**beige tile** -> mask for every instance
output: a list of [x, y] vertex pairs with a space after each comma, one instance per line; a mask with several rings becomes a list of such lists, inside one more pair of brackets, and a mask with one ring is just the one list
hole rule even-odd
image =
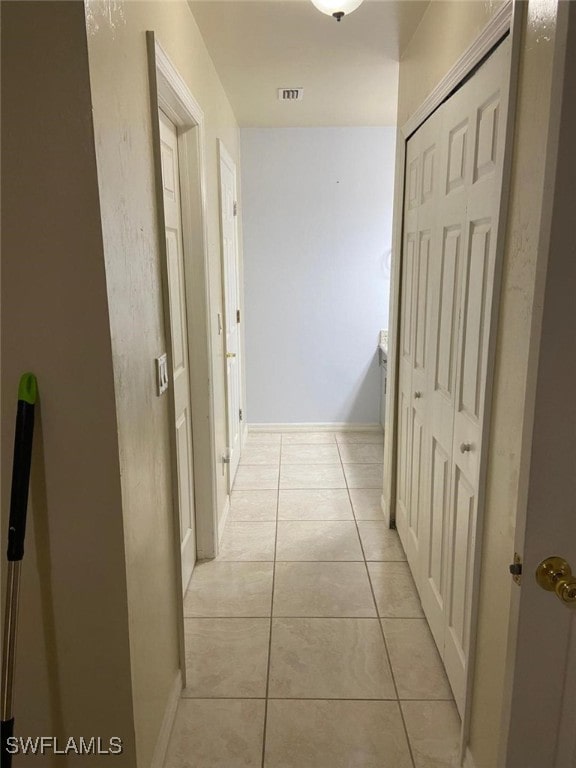
[[381, 506], [381, 499], [382, 493], [380, 489], [351, 489], [349, 491], [353, 509], [356, 520], [383, 520], [383, 514]]
[[455, 703], [450, 701], [404, 701], [401, 705], [415, 762], [415, 768], [456, 768], [460, 765], [459, 756], [460, 734], [461, 723]]
[[439, 655], [425, 619], [382, 619], [382, 626], [384, 631], [400, 699], [452, 699], [452, 693]]
[[397, 531], [390, 529], [385, 522], [375, 521], [359, 521], [357, 524], [366, 560], [379, 561], [405, 561], [406, 559]]
[[347, 489], [309, 489], [307, 490], [279, 490], [278, 519], [291, 520], [354, 520], [352, 509]]
[[272, 465], [280, 462], [280, 444], [261, 444], [257, 445], [247, 445], [242, 451], [240, 461], [240, 465]]
[[336, 443], [329, 445], [314, 445], [288, 444], [282, 446], [282, 452], [281, 456], [282, 464], [339, 464], [340, 457]]
[[226, 526], [220, 545], [220, 550], [217, 561], [273, 561], [274, 553], [276, 533], [276, 522], [229, 522]]
[[233, 490], [255, 490], [278, 489], [279, 464], [269, 465], [257, 466], [245, 465], [239, 466], [234, 483]]
[[183, 693], [184, 697], [240, 697], [265, 697], [266, 689], [270, 620], [262, 618], [184, 619], [187, 685]]
[[274, 600], [274, 615], [288, 617], [375, 617], [376, 613], [369, 581], [364, 563], [348, 562], [277, 562], [275, 573]]
[[395, 691], [380, 628], [376, 619], [335, 618], [331, 619], [285, 618], [272, 618], [272, 631], [269, 690], [269, 698], [334, 698], [389, 699], [395, 698]]
[[355, 523], [351, 521], [278, 521], [276, 560], [281, 561], [362, 561], [363, 557]]
[[352, 444], [383, 444], [383, 432], [373, 430], [375, 431], [361, 431], [339, 432], [336, 433], [336, 439], [339, 445]]
[[424, 617], [419, 597], [407, 562], [369, 562], [368, 567], [378, 610], [380, 616], [390, 618], [415, 618]]
[[383, 468], [382, 464], [343, 464], [347, 484], [348, 488], [382, 489], [383, 485]]
[[280, 489], [316, 489], [346, 488], [346, 483], [342, 469], [341, 464], [323, 465], [321, 464], [299, 465], [282, 464], [280, 479]]
[[383, 444], [355, 443], [341, 443], [339, 448], [341, 459], [344, 463], [371, 463], [383, 465]]
[[233, 491], [231, 495], [231, 504], [228, 517], [228, 521], [232, 522], [245, 521], [259, 522], [266, 521], [276, 521], [277, 503], [278, 494], [277, 490], [248, 490], [246, 491]]
[[265, 762], [266, 768], [411, 768], [412, 764], [397, 702], [361, 701], [293, 701], [271, 700], [268, 705]]
[[262, 757], [262, 745], [264, 725], [265, 705], [264, 701], [250, 700], [200, 700], [180, 699], [165, 761], [163, 768], [260, 768]]
[[327, 432], [297, 432], [283, 433], [282, 438], [283, 447], [292, 444], [328, 444], [335, 443], [335, 434], [332, 432], [325, 431]]
[[231, 562], [209, 561], [195, 566], [191, 581], [184, 600], [184, 615], [188, 617], [265, 617], [270, 615], [271, 610], [273, 562]]
[[246, 444], [248, 446], [268, 444], [266, 445], [280, 445], [282, 437], [281, 433], [255, 432], [249, 432]]

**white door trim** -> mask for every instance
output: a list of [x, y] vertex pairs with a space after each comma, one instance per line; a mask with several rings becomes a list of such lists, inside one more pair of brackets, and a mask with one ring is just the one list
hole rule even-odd
[[[206, 217], [205, 148], [204, 115], [198, 103], [152, 32], [146, 32], [151, 98], [151, 118], [153, 138], [159, 237], [159, 248], [162, 255], [162, 283], [167, 355], [171, 357], [171, 345], [164, 229], [164, 218], [158, 109], [162, 109], [179, 129], [178, 147], [181, 165], [182, 226], [183, 230], [189, 354], [194, 363], [190, 368], [190, 395], [193, 429], [194, 475], [197, 557], [201, 559], [214, 557], [218, 550], [218, 532], [216, 492], [213, 373], [214, 362], [210, 332], [210, 296]], [[180, 666], [185, 686], [185, 663], [183, 597], [182, 591], [178, 500], [176, 468], [176, 443], [173, 389], [169, 387], [169, 395], [174, 517], [174, 549], [177, 574], [176, 583], [180, 649]]]
[[[189, 301], [189, 337], [190, 353], [194, 361], [191, 371], [191, 395], [195, 434], [194, 442], [197, 485], [196, 489], [198, 558], [203, 559], [217, 555], [217, 522], [214, 411], [213, 374], [214, 358], [210, 333], [210, 298], [208, 240], [206, 206], [205, 159], [205, 132], [203, 111], [152, 32], [147, 33], [153, 55], [158, 105], [178, 127], [185, 131], [179, 140], [179, 150], [182, 156], [182, 201], [185, 258], [187, 267], [186, 278], [186, 290]], [[206, 428], [202, 429], [206, 411], [209, 415]]]
[[401, 129], [402, 136], [406, 139], [423, 123], [491, 50], [511, 28], [514, 4], [512, 0], [506, 0], [473, 42], [452, 67], [449, 71], [406, 122]]
[[461, 736], [461, 762], [464, 758], [469, 736], [473, 689], [473, 674], [475, 663], [475, 637], [478, 618], [478, 605], [487, 459], [495, 351], [505, 230], [507, 219], [507, 205], [512, 154], [511, 147], [513, 133], [520, 37], [518, 33], [520, 15], [516, 13], [513, 0], [507, 0], [449, 71], [401, 128], [398, 135], [396, 151], [392, 270], [391, 279], [391, 306], [389, 340], [389, 366], [386, 411], [388, 417], [384, 448], [384, 490], [382, 498], [382, 507], [385, 519], [390, 524], [394, 525], [396, 489], [398, 431], [398, 399], [400, 312], [404, 202], [404, 187], [406, 144], [408, 139], [487, 55], [508, 31], [512, 33], [512, 54], [506, 142], [494, 277], [494, 288], [488, 354], [484, 417], [484, 434], [480, 462], [477, 526], [472, 594], [470, 642], [468, 653], [468, 680]]

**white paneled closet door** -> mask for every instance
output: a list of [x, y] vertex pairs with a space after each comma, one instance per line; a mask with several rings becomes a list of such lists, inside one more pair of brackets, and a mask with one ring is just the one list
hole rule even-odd
[[429, 327], [431, 322], [430, 282], [430, 269], [435, 260], [438, 249], [438, 233], [434, 224], [437, 215], [438, 155], [438, 117], [434, 114], [408, 143], [405, 201], [400, 370], [399, 400], [400, 404], [398, 501], [397, 505], [396, 522], [411, 568], [416, 573], [420, 571], [422, 528], [425, 522], [430, 459], [427, 435], [428, 404], [427, 383], [430, 355]]
[[466, 690], [471, 624], [479, 491], [490, 329], [492, 317], [498, 220], [501, 194], [510, 64], [510, 43], [507, 39], [466, 83], [432, 115], [407, 143], [401, 330], [397, 526], [422, 599], [424, 609], [448, 674], [458, 707], [463, 712]]

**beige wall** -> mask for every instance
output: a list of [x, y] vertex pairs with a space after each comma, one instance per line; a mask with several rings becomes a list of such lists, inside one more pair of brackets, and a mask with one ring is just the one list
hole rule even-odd
[[[545, 155], [554, 40], [555, 1], [527, 3], [528, 15], [518, 27], [522, 41], [517, 119], [515, 132], [507, 242], [505, 251], [501, 307], [498, 332], [485, 516], [473, 704], [469, 747], [476, 768], [501, 768], [498, 755], [502, 715], [512, 583], [508, 574], [508, 565], [513, 559], [516, 515], [525, 502], [525, 477], [523, 473], [523, 450], [529, 437], [525, 428], [525, 410], [532, 374], [528, 369], [530, 319], [533, 311], [540, 208], [542, 204]], [[401, 127], [472, 42], [501, 4], [497, 2], [449, 2], [433, 0], [401, 58], [398, 119]], [[390, 499], [390, 478], [385, 476], [385, 502]], [[387, 467], [391, 459], [391, 445], [386, 445]]]
[[399, 73], [398, 126], [401, 127], [414, 112], [474, 40], [483, 28], [504, 3], [504, 0], [432, 0], [417, 29], [411, 40], [402, 53]]
[[86, 11], [93, 104], [115, 379], [125, 532], [135, 721], [139, 767], [149, 765], [171, 687], [178, 671], [177, 598], [170, 477], [168, 398], [156, 397], [153, 361], [165, 348], [155, 195], [146, 40], [146, 30], [152, 30], [202, 108], [205, 114], [208, 249], [210, 268], [210, 327], [214, 355], [213, 382], [216, 418], [217, 506], [221, 515], [227, 496], [220, 458], [226, 447], [225, 392], [222, 339], [217, 332], [217, 313], [222, 311], [218, 190], [217, 138], [221, 138], [234, 159], [238, 162], [238, 132], [236, 121], [186, 2], [106, 2], [87, 0]]
[[[38, 376], [40, 397], [37, 416], [22, 586], [16, 674], [15, 709], [17, 735], [118, 736], [124, 740], [126, 755], [112, 759], [117, 766], [135, 767], [123, 528], [111, 351], [90, 96], [84, 10], [82, 2], [6, 2], [2, 6], [2, 536], [6, 534], [17, 385], [20, 374], [30, 369]], [[14, 766], [80, 766], [113, 758], [59, 757], [48, 756], [14, 760]], [[5, 543], [1, 544], [3, 574]]]
[[[508, 222], [496, 361], [486, 500], [486, 528], [484, 538], [477, 658], [470, 744], [477, 768], [490, 768], [501, 763], [498, 757], [505, 679], [508, 673], [506, 622], [509, 618], [511, 596], [516, 602], [517, 589], [507, 575], [507, 567], [513, 558], [516, 541], [522, 554], [523, 531], [516, 532], [516, 519], [524, 520], [528, 488], [527, 484], [531, 449], [534, 391], [537, 370], [530, 367], [532, 347], [539, 334], [542, 280], [537, 277], [543, 211], [549, 192], [544, 188], [553, 76], [557, 0], [530, 0], [524, 7], [518, 30], [521, 43]], [[539, 318], [535, 328], [531, 328], [534, 314]]]

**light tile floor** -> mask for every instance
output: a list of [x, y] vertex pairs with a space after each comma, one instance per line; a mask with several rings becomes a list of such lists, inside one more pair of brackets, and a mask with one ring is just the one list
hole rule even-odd
[[231, 500], [231, 508], [218, 559], [197, 564], [184, 601], [187, 683], [180, 702], [164, 768], [456, 768], [460, 723], [447, 679], [426, 622], [398, 536], [385, 526], [380, 508], [382, 472], [382, 435], [367, 432], [282, 434], [252, 433], [243, 454]]

